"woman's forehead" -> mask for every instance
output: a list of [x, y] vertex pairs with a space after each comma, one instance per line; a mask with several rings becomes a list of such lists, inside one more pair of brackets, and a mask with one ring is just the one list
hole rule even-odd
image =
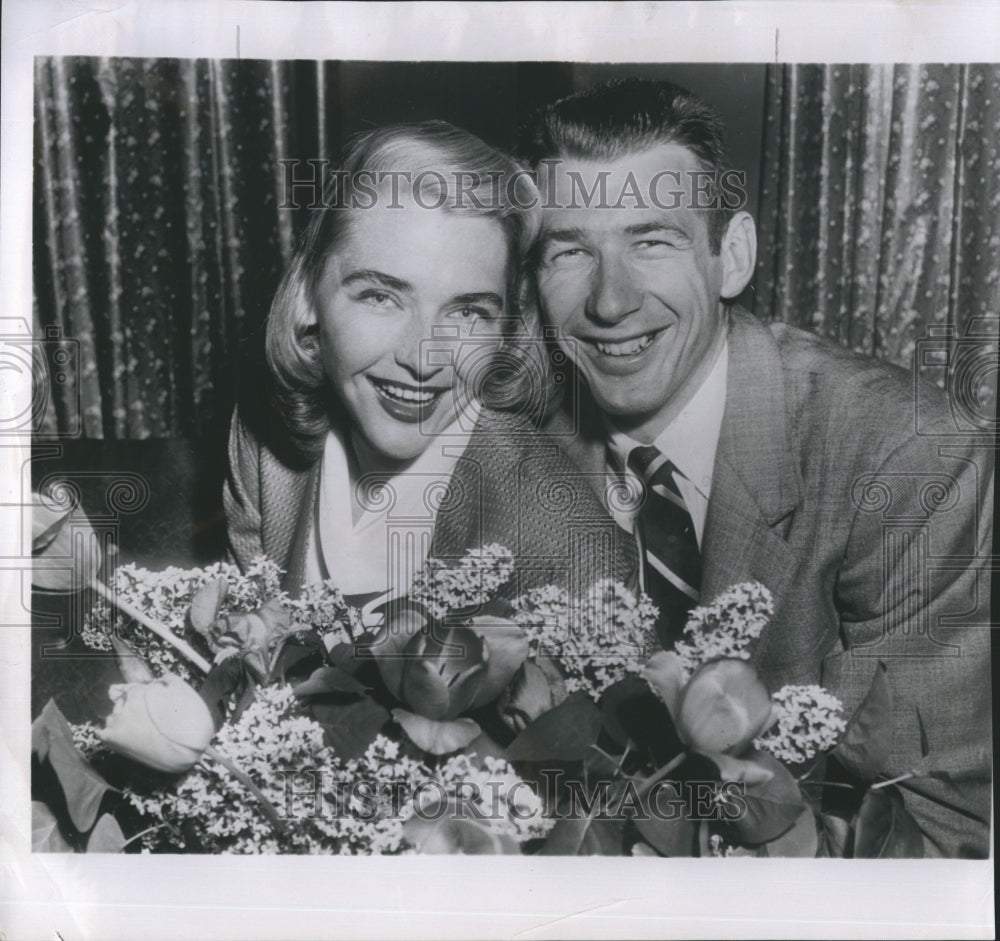
[[387, 204], [364, 209], [346, 210], [348, 217], [340, 237], [327, 261], [326, 272], [341, 281], [356, 270], [377, 271], [415, 286], [432, 280], [438, 283], [465, 282], [470, 279], [491, 284], [491, 289], [505, 280], [509, 251], [502, 224], [497, 219], [469, 212], [422, 208], [412, 204], [393, 208]]

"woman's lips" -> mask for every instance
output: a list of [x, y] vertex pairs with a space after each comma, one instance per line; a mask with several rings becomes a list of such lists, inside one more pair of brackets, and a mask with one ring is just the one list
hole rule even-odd
[[430, 417], [436, 409], [444, 395], [449, 389], [440, 387], [434, 388], [411, 386], [369, 376], [368, 378], [378, 394], [378, 401], [389, 415], [398, 420], [409, 423], [417, 423]]

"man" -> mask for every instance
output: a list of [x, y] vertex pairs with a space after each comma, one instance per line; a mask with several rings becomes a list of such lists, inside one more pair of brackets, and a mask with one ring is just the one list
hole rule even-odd
[[586, 390], [573, 419], [557, 418], [555, 430], [574, 430], [566, 449], [591, 476], [629, 482], [645, 491], [641, 507], [618, 518], [639, 540], [643, 585], [663, 611], [657, 628], [666, 647], [676, 639], [690, 606], [744, 580], [759, 580], [774, 594], [775, 614], [760, 639], [754, 659], [767, 686], [819, 683], [841, 698], [849, 715], [867, 692], [878, 665], [884, 663], [892, 693], [892, 775], [919, 774], [902, 783], [908, 808], [921, 826], [927, 855], [986, 856], [990, 805], [989, 559], [992, 516], [992, 453], [959, 434], [943, 395], [897, 368], [866, 359], [781, 324], [763, 325], [733, 302], [751, 280], [756, 258], [755, 222], [735, 201], [717, 115], [695, 96], [670, 84], [632, 81], [602, 86], [560, 101], [538, 114], [527, 143], [543, 197], [543, 227], [535, 261], [541, 310], [582, 377]]

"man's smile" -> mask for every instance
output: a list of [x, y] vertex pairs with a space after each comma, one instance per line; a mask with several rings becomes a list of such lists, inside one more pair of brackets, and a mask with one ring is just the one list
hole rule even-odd
[[[670, 325], [644, 333], [621, 339], [585, 337], [578, 338], [592, 350], [592, 357], [596, 359], [611, 359], [626, 362], [633, 362], [652, 346], [656, 340], [669, 329]], [[593, 357], [594, 352], [599, 355]]]

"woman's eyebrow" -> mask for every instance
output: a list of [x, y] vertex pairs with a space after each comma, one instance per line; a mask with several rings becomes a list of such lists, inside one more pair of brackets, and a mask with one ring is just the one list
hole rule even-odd
[[342, 280], [342, 285], [346, 286], [361, 281], [371, 281], [390, 289], [402, 292], [413, 292], [413, 286], [409, 282], [386, 273], [371, 269], [360, 269], [347, 274]]

